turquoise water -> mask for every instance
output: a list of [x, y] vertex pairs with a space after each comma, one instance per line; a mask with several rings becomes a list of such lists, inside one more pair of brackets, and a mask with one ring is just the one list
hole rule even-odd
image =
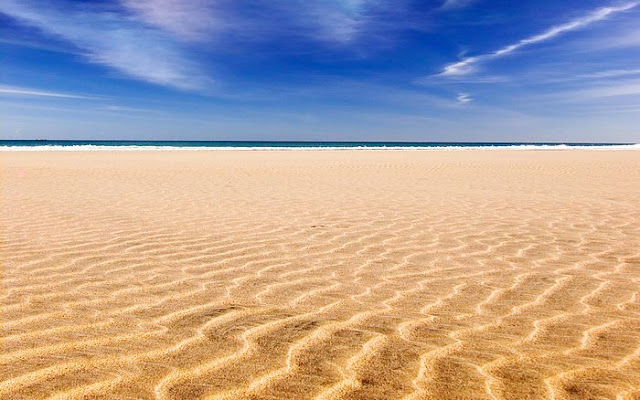
[[575, 148], [582, 149], [587, 148], [636, 149], [640, 145], [629, 143], [538, 143], [516, 142], [312, 142], [290, 141], [94, 141], [64, 140], [0, 140], [0, 149], [7, 150], [45, 150], [49, 149], [74, 150], [95, 150], [119, 148], [124, 149], [235, 149], [360, 149], [407, 149], [486, 148], [501, 149], [499, 148], [542, 149], [552, 148], [560, 149]]

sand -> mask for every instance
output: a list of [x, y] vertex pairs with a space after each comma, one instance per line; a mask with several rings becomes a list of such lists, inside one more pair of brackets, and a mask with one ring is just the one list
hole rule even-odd
[[628, 151], [177, 151], [0, 153], [0, 311], [0, 399], [191, 399], [195, 398], [372, 399], [640, 399], [640, 152]]

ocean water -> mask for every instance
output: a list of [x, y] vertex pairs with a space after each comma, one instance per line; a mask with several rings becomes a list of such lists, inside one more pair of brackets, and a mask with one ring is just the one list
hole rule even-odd
[[0, 151], [44, 151], [48, 150], [65, 151], [136, 150], [285, 150], [298, 149], [321, 150], [360, 149], [382, 150], [386, 149], [403, 150], [452, 150], [459, 149], [463, 150], [482, 149], [488, 150], [495, 149], [518, 149], [523, 150], [550, 149], [563, 150], [570, 149], [603, 150], [640, 150], [640, 144], [628, 143], [541, 143], [519, 142], [313, 142], [291, 141], [91, 141], [69, 140], [0, 140]]

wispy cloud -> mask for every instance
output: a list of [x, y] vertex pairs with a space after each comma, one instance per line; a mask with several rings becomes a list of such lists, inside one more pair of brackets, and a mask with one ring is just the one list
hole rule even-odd
[[423, 86], [445, 85], [449, 85], [453, 83], [458, 84], [469, 84], [480, 85], [512, 82], [514, 78], [502, 75], [484, 75], [477, 74], [473, 75], [465, 75], [446, 77], [438, 75], [431, 75], [417, 78], [412, 83]]
[[602, 41], [598, 45], [605, 48], [636, 47], [640, 47], [640, 32], [636, 27], [630, 31], [614, 37], [609, 37]]
[[25, 39], [13, 37], [0, 37], [0, 43], [15, 46], [23, 47], [52, 52], [61, 53], [73, 53], [75, 49], [72, 48], [66, 43], [62, 45], [57, 43], [53, 43], [49, 40], [45, 42], [42, 41]]
[[100, 110], [102, 110], [116, 112], [127, 112], [148, 113], [158, 113], [158, 111], [153, 109], [134, 107], [123, 106], [115, 105], [107, 105], [100, 108]]
[[38, 28], [42, 31], [73, 44], [88, 61], [111, 68], [128, 76], [153, 83], [185, 90], [205, 90], [212, 80], [198, 68], [175, 43], [161, 31], [143, 26], [120, 14], [105, 10], [88, 9], [77, 4], [66, 4], [67, 8], [63, 7], [54, 7], [53, 3], [28, 1], [6, 0], [0, 3], [0, 11], [25, 24]]
[[28, 88], [21, 87], [9, 86], [0, 85], [0, 95], [14, 96], [47, 97], [59, 98], [80, 99], [97, 99], [100, 97], [59, 92]]
[[636, 75], [640, 75], [640, 69], [613, 69], [615, 70], [598, 71], [600, 72], [589, 73], [578, 76], [580, 78], [600, 79], [607, 78], [615, 78], [625, 76]]
[[470, 94], [466, 93], [459, 93], [456, 99], [459, 105], [460, 104], [465, 104], [469, 103], [473, 100]]
[[513, 44], [509, 45], [490, 53], [465, 58], [458, 62], [447, 65], [439, 75], [442, 76], [457, 76], [469, 74], [476, 70], [476, 65], [479, 63], [506, 56], [526, 46], [550, 40], [565, 33], [583, 28], [591, 24], [604, 19], [613, 14], [629, 10], [640, 5], [640, 1], [634, 1], [620, 6], [600, 8], [582, 17], [560, 25], [555, 26], [541, 33], [521, 40]]
[[366, 11], [371, 7], [374, 2], [370, 0], [331, 0], [319, 2], [297, 2], [285, 1], [280, 3], [281, 8], [291, 15], [293, 24], [298, 26], [298, 33], [328, 42], [347, 43], [352, 42], [364, 30], [367, 25]]
[[545, 93], [540, 93], [534, 94], [527, 99], [535, 103], [546, 105], [552, 104], [555, 107], [590, 107], [596, 109], [615, 109], [624, 108], [633, 103], [637, 105], [640, 98], [640, 78], [631, 76], [626, 78], [616, 77], [611, 79], [597, 80], [582, 82], [578, 85], [556, 87], [552, 90]]
[[463, 8], [470, 5], [476, 1], [477, 0], [445, 0], [443, 4], [441, 5], [440, 9], [443, 10], [449, 10]]
[[622, 96], [635, 96], [640, 95], [640, 80], [634, 79], [636, 80], [629, 80], [615, 84], [584, 89], [572, 92], [570, 96], [574, 99], [583, 99], [606, 98]]
[[[308, 41], [321, 42], [325, 46], [339, 45], [347, 48], [375, 40], [388, 40], [389, 36], [379, 33], [390, 29], [389, 16], [389, 7], [376, 0], [328, 0], [309, 2], [301, 0], [275, 0], [268, 2], [250, 2], [251, 7], [231, 1], [191, 0], [116, 0], [112, 2], [82, 2], [63, 0], [53, 2], [45, 0], [5, 0], [0, 3], [0, 12], [28, 26], [37, 28], [50, 38], [70, 45], [68, 50], [80, 54], [89, 62], [105, 66], [126, 76], [151, 83], [190, 91], [209, 92], [214, 82], [208, 70], [216, 56], [208, 58], [195, 53], [196, 48], [210, 56], [215, 48], [220, 53], [235, 52], [242, 46], [260, 46], [267, 42], [277, 43], [279, 48], [308, 48], [300, 44], [319, 45]], [[395, 5], [394, 12], [404, 7]]]
[[184, 40], [194, 40], [198, 41], [210, 39], [212, 34], [227, 24], [218, 15], [214, 6], [214, 2], [205, 0], [121, 0], [121, 4], [144, 22], [162, 29]]
[[252, 4], [251, 7], [234, 5], [233, 2], [202, 0], [119, 0], [121, 5], [134, 16], [148, 25], [158, 28], [182, 41], [194, 41], [209, 42], [216, 41], [217, 36], [223, 34], [227, 37], [237, 37], [250, 41], [262, 41], [272, 36], [277, 37], [283, 32], [292, 38], [299, 37], [309, 37], [326, 42], [349, 43], [358, 37], [367, 24], [366, 12], [378, 4], [372, 0], [326, 0], [322, 1], [278, 0]]

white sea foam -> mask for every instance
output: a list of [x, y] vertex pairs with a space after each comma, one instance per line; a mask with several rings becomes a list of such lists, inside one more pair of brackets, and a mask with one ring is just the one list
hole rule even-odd
[[589, 145], [543, 144], [539, 145], [531, 144], [523, 144], [519, 145], [504, 145], [458, 146], [454, 145], [436, 146], [315, 146], [302, 147], [286, 146], [263, 147], [223, 146], [162, 146], [128, 145], [115, 146], [101, 145], [71, 145], [67, 146], [55, 145], [25, 146], [0, 146], [0, 151], [34, 152], [41, 151], [68, 151], [72, 152], [91, 151], [334, 151], [351, 150], [384, 151], [436, 151], [483, 150], [487, 151], [502, 150], [586, 150], [594, 151], [613, 150], [640, 150], [640, 144], [600, 145]]

